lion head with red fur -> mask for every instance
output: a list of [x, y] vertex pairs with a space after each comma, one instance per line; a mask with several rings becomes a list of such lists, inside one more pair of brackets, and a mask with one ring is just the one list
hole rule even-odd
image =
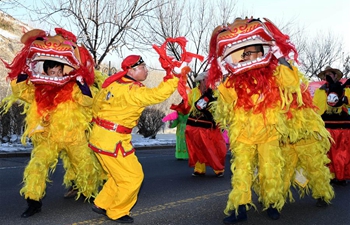
[[[51, 35], [44, 31], [39, 29], [32, 30], [26, 33], [21, 37], [21, 41], [24, 45], [11, 64], [5, 63], [6, 68], [11, 69], [7, 77], [12, 80], [22, 73], [28, 75], [28, 79], [34, 84], [40, 84], [56, 86], [62, 86], [71, 81], [75, 80], [77, 76], [82, 76], [85, 82], [89, 85], [93, 84], [94, 80], [94, 62], [88, 50], [83, 46], [78, 46], [76, 36], [70, 32], [60, 28], [55, 29], [56, 35]], [[64, 64], [63, 72], [65, 76], [61, 77], [57, 77], [47, 76], [43, 71], [43, 62], [46, 60], [56, 61]]]
[[[228, 24], [224, 26], [221, 25], [215, 28], [212, 34], [210, 43], [209, 56], [208, 60], [210, 64], [208, 82], [210, 86], [214, 86], [216, 82], [220, 82], [224, 75], [229, 76], [237, 76], [252, 70], [268, 67], [271, 63], [277, 65], [277, 60], [272, 53], [271, 47], [274, 45], [278, 46], [284, 56], [288, 61], [292, 52], [295, 61], [297, 62], [297, 52], [293, 44], [289, 40], [289, 36], [284, 34], [270, 21], [264, 17], [264, 22], [259, 19], [248, 18], [242, 19], [237, 17], [232, 24]], [[245, 47], [259, 44], [263, 45], [264, 53], [261, 57], [251, 61], [245, 61], [241, 60], [241, 56]]]

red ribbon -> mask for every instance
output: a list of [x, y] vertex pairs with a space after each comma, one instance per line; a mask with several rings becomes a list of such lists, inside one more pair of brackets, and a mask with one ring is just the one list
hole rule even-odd
[[[179, 37], [175, 38], [167, 38], [164, 43], [160, 46], [153, 45], [153, 47], [159, 55], [159, 61], [162, 67], [166, 71], [166, 75], [163, 80], [166, 80], [174, 76], [173, 71], [175, 67], [180, 67], [184, 62], [189, 63], [193, 58], [197, 58], [201, 61], [205, 60], [203, 56], [186, 51], [186, 45], [187, 41], [185, 37]], [[188, 99], [186, 90], [187, 78], [187, 74], [192, 70], [188, 67], [183, 67], [181, 73], [177, 76], [180, 78], [177, 90], [183, 99], [186, 106], [188, 103]], [[181, 48], [182, 53], [180, 60], [177, 60], [172, 57], [167, 55], [166, 51], [168, 43], [177, 43]]]

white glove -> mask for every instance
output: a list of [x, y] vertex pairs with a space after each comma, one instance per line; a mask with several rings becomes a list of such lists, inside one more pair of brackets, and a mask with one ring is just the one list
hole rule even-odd
[[76, 80], [82, 85], [84, 85], [84, 81], [83, 77], [79, 75], [79, 76], [76, 77]]
[[273, 44], [271, 47], [271, 51], [274, 56], [278, 59], [283, 58], [281, 57], [285, 57], [284, 56], [280, 49], [276, 44], [274, 41], [272, 42]]
[[173, 72], [173, 73], [177, 74], [181, 74], [181, 70], [185, 67], [189, 65], [188, 64], [187, 62], [183, 62], [179, 67], [174, 67]]

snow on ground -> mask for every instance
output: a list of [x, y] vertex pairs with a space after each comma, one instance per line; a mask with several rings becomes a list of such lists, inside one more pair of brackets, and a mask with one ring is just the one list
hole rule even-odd
[[[155, 139], [144, 138], [142, 135], [136, 134], [132, 134], [132, 141], [135, 148], [139, 147], [156, 146], [162, 146], [175, 145], [176, 141], [176, 137], [175, 133], [176, 129], [172, 129], [170, 130], [166, 130], [163, 132], [157, 134]], [[12, 152], [26, 152], [31, 151], [32, 147], [30, 143], [25, 146], [23, 146], [20, 142], [19, 137], [13, 136], [12, 135], [11, 139], [4, 143], [0, 143], [0, 151], [1, 153]]]

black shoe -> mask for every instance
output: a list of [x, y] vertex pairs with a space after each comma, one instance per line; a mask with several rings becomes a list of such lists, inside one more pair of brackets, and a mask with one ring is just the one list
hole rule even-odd
[[231, 215], [225, 218], [224, 217], [223, 223], [229, 225], [237, 223], [242, 221], [246, 221], [247, 220], [246, 207], [245, 205], [240, 205], [238, 208], [238, 212], [237, 216], [234, 210]]
[[27, 199], [28, 206], [27, 210], [23, 213], [22, 213], [21, 217], [24, 218], [30, 217], [31, 216], [35, 214], [36, 213], [37, 213], [41, 212], [41, 208], [42, 204], [40, 201], [30, 200], [32, 199]]
[[343, 186], [347, 186], [347, 181], [345, 180], [332, 179], [330, 183], [333, 184]]
[[328, 205], [329, 204], [322, 199], [324, 198], [318, 198], [316, 204], [317, 207], [327, 207]]
[[70, 187], [68, 191], [64, 194], [64, 198], [67, 199], [73, 198], [77, 196], [78, 190], [79, 189], [75, 189], [72, 187]]
[[271, 218], [273, 220], [278, 220], [280, 218], [280, 214], [277, 209], [272, 207], [271, 205], [267, 210], [267, 213], [270, 219]]
[[116, 222], [121, 223], [133, 223], [134, 221], [135, 220], [131, 217], [127, 215], [123, 216], [115, 220]]
[[205, 176], [205, 173], [194, 172], [193, 174], [192, 172], [192, 176], [195, 177], [201, 177]]
[[221, 172], [217, 174], [216, 173], [216, 177], [220, 178], [224, 176], [224, 174], [225, 173]]
[[106, 216], [106, 210], [97, 206], [94, 204], [93, 203], [92, 210], [93, 211], [96, 213], [101, 214]]

